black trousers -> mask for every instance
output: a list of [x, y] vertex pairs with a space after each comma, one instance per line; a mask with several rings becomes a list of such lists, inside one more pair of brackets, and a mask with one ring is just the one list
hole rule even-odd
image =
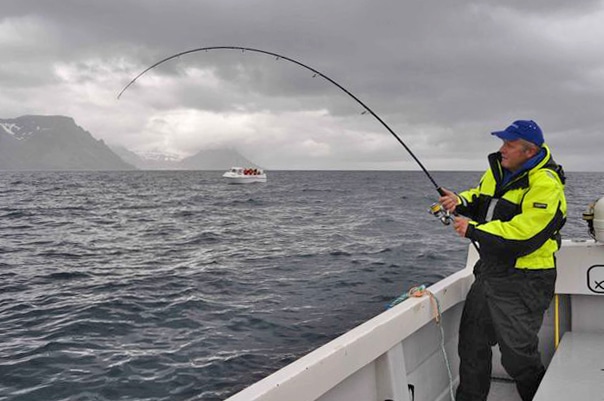
[[498, 344], [500, 348], [502, 365], [511, 377], [515, 380], [518, 391], [523, 401], [532, 401], [545, 371], [538, 348], [538, 333], [542, 324], [544, 313], [549, 306], [554, 294], [556, 275], [556, 269], [534, 270], [521, 270], [484, 262], [480, 259], [474, 268], [475, 280], [468, 294], [462, 314], [459, 333], [460, 384], [457, 390], [456, 401], [486, 401], [489, 392], [492, 368], [492, 354], [491, 347]]

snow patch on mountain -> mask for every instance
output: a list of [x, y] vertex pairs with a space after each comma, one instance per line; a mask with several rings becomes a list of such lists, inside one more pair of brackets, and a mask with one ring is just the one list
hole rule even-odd
[[48, 128], [42, 128], [37, 125], [33, 130], [25, 126], [22, 126], [16, 123], [0, 122], [0, 128], [4, 130], [8, 134], [15, 138], [15, 139], [20, 141], [29, 138], [34, 135], [38, 132], [48, 130]]

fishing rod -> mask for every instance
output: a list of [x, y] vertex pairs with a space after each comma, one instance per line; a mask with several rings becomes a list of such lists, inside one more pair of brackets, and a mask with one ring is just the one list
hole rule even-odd
[[[118, 94], [117, 99], [119, 100], [124, 92], [137, 80], [147, 72], [163, 63], [187, 54], [203, 51], [207, 52], [214, 50], [238, 50], [244, 53], [247, 51], [273, 56], [278, 60], [282, 59], [290, 62], [309, 70], [314, 73], [313, 77], [320, 76], [340, 89], [353, 99], [385, 127], [388, 131], [405, 149], [411, 156], [419, 166], [433, 185], [440, 196], [445, 196], [445, 192], [443, 188], [439, 186], [426, 168], [411, 150], [397, 134], [369, 107], [357, 97], [337, 82], [331, 78], [317, 70], [297, 60], [272, 52], [254, 48], [235, 46], [212, 46], [193, 49], [178, 53], [160, 60], [144, 70], [129, 82]], [[431, 207], [429, 211], [432, 215], [438, 218], [443, 224], [448, 225], [453, 221], [455, 212], [451, 213], [443, 208], [439, 203], [434, 203]], [[480, 251], [476, 243], [472, 239], [472, 243], [477, 251]]]
[[272, 56], [278, 60], [282, 59], [291, 62], [308, 70], [314, 73], [313, 78], [319, 76], [331, 83], [340, 89], [353, 99], [384, 126], [393, 137], [400, 143], [416, 162], [441, 196], [445, 195], [444, 190], [438, 185], [429, 172], [411, 150], [404, 142], [376, 113], [357, 97], [337, 82], [319, 71], [301, 62], [291, 58], [272, 52], [253, 48], [236, 46], [214, 46], [210, 47], [205, 47], [189, 50], [172, 55], [157, 62], [140, 73], [123, 88], [118, 95], [116, 99], [120, 99], [123, 93], [139, 78], [147, 72], [163, 63], [187, 54], [203, 51], [222, 50], [238, 50], [242, 52], [246, 51], [264, 54]]

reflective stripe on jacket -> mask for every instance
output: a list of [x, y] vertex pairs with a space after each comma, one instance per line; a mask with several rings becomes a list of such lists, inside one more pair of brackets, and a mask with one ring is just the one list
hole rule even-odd
[[467, 237], [479, 243], [481, 259], [524, 269], [546, 269], [555, 267], [554, 253], [560, 248], [560, 231], [566, 219], [566, 201], [564, 193], [564, 174], [562, 168], [553, 161], [548, 147], [544, 145], [545, 157], [535, 166], [519, 174], [503, 185], [503, 169], [501, 165], [501, 154], [497, 152], [489, 155], [490, 169], [485, 172], [478, 187], [466, 191], [459, 194], [461, 204], [457, 205], [457, 212], [472, 219], [466, 233]]

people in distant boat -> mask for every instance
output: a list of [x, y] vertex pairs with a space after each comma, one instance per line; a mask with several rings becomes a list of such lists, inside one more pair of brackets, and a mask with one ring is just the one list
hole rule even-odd
[[262, 171], [256, 168], [247, 168], [245, 169], [244, 170], [244, 175], [261, 175], [262, 173]]
[[532, 120], [518, 120], [505, 129], [491, 133], [504, 141], [498, 152], [489, 155], [490, 168], [484, 174], [477, 187], [458, 194], [444, 189], [444, 194], [439, 200], [446, 210], [460, 214], [454, 217], [454, 229], [461, 236], [471, 239], [480, 248], [480, 258], [474, 267], [475, 280], [467, 296], [462, 315], [459, 332], [460, 382], [455, 399], [459, 401], [486, 400], [490, 389], [492, 362], [491, 346], [499, 344], [502, 365], [514, 380], [522, 401], [531, 401], [545, 373], [538, 347], [538, 333], [543, 321], [543, 317], [554, 295], [556, 272], [555, 252], [560, 248], [560, 231], [566, 219], [566, 203], [564, 191], [565, 178], [561, 166], [555, 163], [539, 126]]

